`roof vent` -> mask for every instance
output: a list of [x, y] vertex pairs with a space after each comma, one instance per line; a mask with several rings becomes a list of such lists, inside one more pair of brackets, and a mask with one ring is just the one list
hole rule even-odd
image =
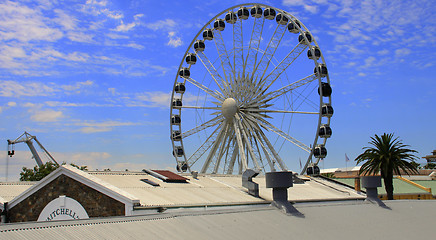
[[144, 182], [153, 186], [156, 187], [161, 186], [159, 184], [155, 182], [148, 179], [140, 179], [140, 181]]
[[381, 176], [362, 176], [361, 179], [361, 186], [365, 188], [366, 188], [366, 193], [367, 197], [366, 200], [377, 204], [382, 207], [387, 208], [388, 208], [378, 197], [378, 193], [377, 188], [382, 186], [381, 181]]
[[248, 193], [253, 196], [258, 197], [259, 197], [259, 185], [251, 180], [259, 174], [259, 171], [256, 171], [251, 169], [247, 169], [242, 175], [242, 186], [248, 189]]
[[289, 203], [288, 198], [288, 194], [287, 189], [293, 186], [293, 175], [291, 171], [284, 171], [280, 172], [269, 172], [265, 174], [266, 182], [266, 188], [272, 188], [273, 201], [271, 205], [283, 211], [288, 214], [302, 216], [302, 214]]

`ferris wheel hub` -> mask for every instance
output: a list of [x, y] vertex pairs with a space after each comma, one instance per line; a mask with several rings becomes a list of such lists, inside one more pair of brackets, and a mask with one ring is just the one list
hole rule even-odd
[[221, 109], [222, 113], [225, 118], [229, 120], [233, 118], [238, 111], [239, 110], [236, 100], [232, 98], [227, 98], [223, 103]]

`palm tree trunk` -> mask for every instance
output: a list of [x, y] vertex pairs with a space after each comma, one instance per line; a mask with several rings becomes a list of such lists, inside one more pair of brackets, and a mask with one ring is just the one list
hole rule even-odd
[[393, 196], [394, 189], [393, 184], [393, 176], [390, 174], [385, 174], [388, 176], [384, 177], [385, 190], [386, 190], [388, 200], [392, 200], [394, 199]]

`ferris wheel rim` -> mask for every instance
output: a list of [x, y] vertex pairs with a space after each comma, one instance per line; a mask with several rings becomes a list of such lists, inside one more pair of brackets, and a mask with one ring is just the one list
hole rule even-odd
[[[304, 24], [291, 14], [287, 12], [282, 10], [265, 4], [257, 3], [247, 3], [243, 4], [239, 4], [228, 8], [222, 11], [213, 17], [200, 29], [191, 42], [188, 47], [183, 56], [176, 75], [171, 96], [170, 105], [170, 122], [173, 115], [173, 112], [178, 111], [180, 117], [182, 112], [182, 108], [176, 108], [172, 105], [174, 98], [175, 92], [174, 90], [178, 82], [179, 76], [179, 72], [183, 66], [186, 56], [190, 53], [196, 40], [198, 40], [201, 33], [213, 22], [221, 16], [226, 13], [230, 11], [235, 12], [234, 10], [242, 7], [253, 7], [270, 8], [275, 10], [279, 13], [286, 14], [292, 22], [297, 21], [301, 24], [299, 28], [299, 33], [303, 34], [303, 37], [307, 40], [306, 32], [313, 36]], [[318, 130], [322, 123], [321, 107], [326, 103], [331, 105], [331, 95], [327, 96], [328, 100], [324, 101], [322, 94], [323, 88], [319, 87], [320, 95], [320, 99], [318, 115], [318, 122], [315, 137], [307, 160], [302, 173], [304, 172], [308, 165], [311, 161], [314, 149], [318, 142], [319, 137]], [[323, 79], [325, 83], [331, 84], [328, 73], [324, 78], [318, 75], [318, 85], [321, 86]], [[313, 50], [310, 49], [312, 46], [316, 47], [320, 49], [315, 39], [312, 36], [312, 39], [308, 45], [310, 50], [314, 54]], [[322, 53], [319, 58], [320, 62], [326, 66], [325, 59]], [[173, 150], [173, 155], [176, 148], [175, 141], [171, 138]], [[315, 57], [313, 60], [317, 68], [320, 65]], [[174, 132], [173, 128], [173, 124], [170, 123], [170, 135]], [[181, 148], [184, 150], [183, 137], [180, 141]], [[322, 145], [325, 146], [327, 138], [323, 138]], [[330, 125], [330, 121], [331, 117], [327, 117], [327, 125]], [[183, 154], [184, 162], [187, 163], [186, 154]], [[178, 167], [181, 167], [180, 163], [177, 159], [175, 155]], [[189, 164], [186, 170], [191, 171]], [[181, 99], [183, 99], [183, 94], [181, 94]], [[182, 128], [179, 126], [180, 133]], [[319, 158], [316, 163], [317, 164], [319, 162]], [[189, 69], [191, 66], [189, 64]]]

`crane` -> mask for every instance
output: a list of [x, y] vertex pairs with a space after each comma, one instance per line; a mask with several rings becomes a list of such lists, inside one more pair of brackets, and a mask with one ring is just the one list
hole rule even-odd
[[32, 142], [32, 140], [36, 142], [39, 146], [47, 155], [50, 159], [50, 160], [56, 164], [56, 166], [60, 166], [57, 162], [43, 146], [37, 139], [36, 136], [34, 136], [26, 132], [24, 132], [24, 133], [14, 140], [7, 140], [8, 144], [8, 154], [11, 158], [15, 153], [14, 148], [14, 144], [18, 143], [25, 142], [28, 146], [33, 155], [33, 157], [36, 161], [40, 168], [43, 164], [41, 159]]

